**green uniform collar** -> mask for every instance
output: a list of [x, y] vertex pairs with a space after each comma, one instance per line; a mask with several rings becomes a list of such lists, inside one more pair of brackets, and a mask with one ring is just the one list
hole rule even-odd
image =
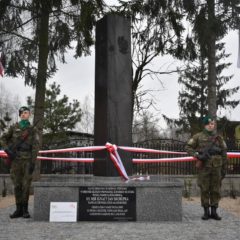
[[27, 120], [21, 120], [19, 123], [19, 127], [22, 129], [24, 129], [30, 126], [30, 122]]
[[206, 129], [204, 129], [203, 132], [210, 136], [211, 136], [215, 135], [215, 131], [209, 131]]

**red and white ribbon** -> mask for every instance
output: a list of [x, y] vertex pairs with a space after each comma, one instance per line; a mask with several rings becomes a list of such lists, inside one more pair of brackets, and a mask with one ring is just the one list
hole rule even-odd
[[119, 146], [118, 148], [123, 150], [131, 152], [146, 153], [164, 154], [172, 154], [183, 155], [187, 155], [187, 153], [185, 152], [168, 151], [164, 150], [157, 150], [153, 149], [141, 148], [131, 147]]
[[[130, 180], [148, 180], [149, 176], [143, 177], [143, 176], [130, 179], [127, 174], [121, 159], [117, 151], [117, 148], [127, 151], [132, 152], [144, 153], [165, 154], [169, 154], [186, 155], [186, 152], [180, 152], [170, 151], [158, 150], [142, 148], [128, 147], [122, 146], [118, 147], [110, 143], [106, 143], [106, 146], [100, 146], [80, 147], [63, 149], [47, 150], [43, 150], [39, 151], [39, 154], [65, 153], [68, 152], [92, 152], [107, 149], [110, 155], [110, 159], [111, 159], [120, 175], [127, 181]], [[175, 162], [185, 162], [196, 161], [196, 158], [189, 156], [184, 157], [165, 158], [153, 159], [132, 159], [133, 163], [154, 163]], [[65, 162], [83, 162], [90, 163], [94, 162], [94, 158], [72, 158], [48, 157], [38, 156], [37, 159], [40, 160], [67, 161]], [[228, 152], [227, 155], [228, 158], [240, 158], [240, 152]], [[0, 157], [7, 158], [7, 154], [2, 150], [0, 150]]]
[[115, 145], [109, 144], [111, 143], [106, 143], [106, 145], [105, 146], [110, 155], [110, 159], [111, 159], [120, 175], [121, 176], [122, 176], [124, 180], [129, 180], [129, 178], [126, 172], [125, 168], [117, 151], [117, 146]]
[[70, 148], [62, 149], [46, 150], [40, 150], [39, 153], [40, 154], [57, 153], [75, 152], [89, 152], [103, 150], [107, 148], [104, 146], [91, 146], [89, 147], [80, 147]]
[[44, 160], [62, 161], [69, 162], [81, 162], [90, 163], [94, 162], [94, 158], [68, 158], [52, 157], [45, 157], [39, 156], [38, 155], [37, 160], [45, 161]]
[[196, 158], [192, 157], [179, 157], [177, 158], [168, 158], [152, 159], [132, 159], [133, 163], [155, 163], [172, 162], [187, 162], [196, 161]]
[[[113, 146], [118, 147], [109, 143], [108, 143], [104, 146], [96, 146], [86, 147], [68, 148], [64, 149], [48, 150], [42, 150], [38, 152], [41, 154], [61, 153], [72, 152], [90, 152], [102, 150], [106, 149], [110, 150], [112, 148], [109, 146]], [[197, 160], [193, 157], [189, 157], [184, 157], [165, 158], [155, 159], [133, 159], [134, 164], [135, 163], [142, 163], [146, 162], [150, 163], [163, 162], [176, 162], [193, 161]], [[117, 148], [119, 148], [123, 150], [134, 152], [151, 153], [172, 154], [186, 155], [186, 153], [185, 152], [181, 152], [167, 151], [141, 148], [125, 147], [121, 146]], [[64, 161], [83, 162], [94, 162], [94, 158], [72, 158], [46, 157], [38, 156], [37, 159], [40, 160], [53, 160]], [[240, 152], [228, 152], [227, 155], [228, 158], [240, 158]], [[0, 150], [0, 157], [5, 158], [7, 158], [7, 154], [2, 150]]]
[[240, 158], [240, 152], [228, 152], [227, 155], [228, 158]]
[[150, 176], [142, 176], [138, 177], [133, 177], [129, 180], [137, 181], [150, 180]]

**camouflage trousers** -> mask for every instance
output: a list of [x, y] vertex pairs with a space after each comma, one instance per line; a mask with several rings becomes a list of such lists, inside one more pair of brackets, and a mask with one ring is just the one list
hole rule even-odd
[[12, 163], [11, 167], [10, 174], [14, 187], [14, 192], [15, 196], [16, 204], [21, 204], [28, 203], [32, 178], [32, 174], [29, 173], [29, 167], [31, 160], [31, 158], [27, 157], [23, 158], [16, 158]]
[[203, 207], [207, 207], [212, 206], [218, 207], [219, 202], [221, 197], [220, 193], [221, 185], [221, 167], [205, 167], [199, 171], [198, 176], [198, 186], [200, 187], [201, 197], [201, 204]]

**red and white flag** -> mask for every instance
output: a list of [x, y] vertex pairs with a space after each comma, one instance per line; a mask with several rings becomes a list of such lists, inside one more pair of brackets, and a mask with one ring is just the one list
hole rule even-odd
[[4, 72], [4, 68], [2, 64], [1, 57], [0, 60], [0, 74], [3, 78]]

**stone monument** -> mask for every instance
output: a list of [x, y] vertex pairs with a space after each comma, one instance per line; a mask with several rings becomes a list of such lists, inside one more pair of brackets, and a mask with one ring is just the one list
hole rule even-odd
[[[108, 142], [118, 145], [128, 146], [132, 146], [132, 78], [131, 47], [130, 20], [115, 14], [109, 14], [104, 17], [97, 23], [96, 28], [95, 77], [95, 97], [94, 146], [101, 146]], [[93, 174], [96, 176], [118, 176], [116, 169], [108, 157], [108, 153], [106, 152], [97, 152], [95, 155], [95, 160], [93, 166]], [[130, 154], [123, 152], [121, 154], [123, 163], [128, 174], [132, 175], [132, 163]]]
[[[43, 221], [49, 221], [50, 202], [77, 202], [78, 206], [78, 221], [182, 221], [182, 183], [176, 180], [167, 177], [157, 176], [151, 176], [151, 180], [147, 181], [122, 181], [108, 155], [107, 151], [103, 151], [95, 155], [93, 176], [82, 176], [56, 175], [43, 178], [34, 184], [34, 220]], [[131, 134], [132, 116], [131, 58], [130, 27], [130, 20], [114, 14], [111, 14], [106, 16], [97, 23], [96, 34], [96, 54], [95, 109], [95, 146], [103, 146], [107, 142], [118, 145], [132, 146]], [[122, 160], [123, 164], [127, 171], [128, 175], [132, 175], [132, 165], [131, 156], [118, 150]]]

